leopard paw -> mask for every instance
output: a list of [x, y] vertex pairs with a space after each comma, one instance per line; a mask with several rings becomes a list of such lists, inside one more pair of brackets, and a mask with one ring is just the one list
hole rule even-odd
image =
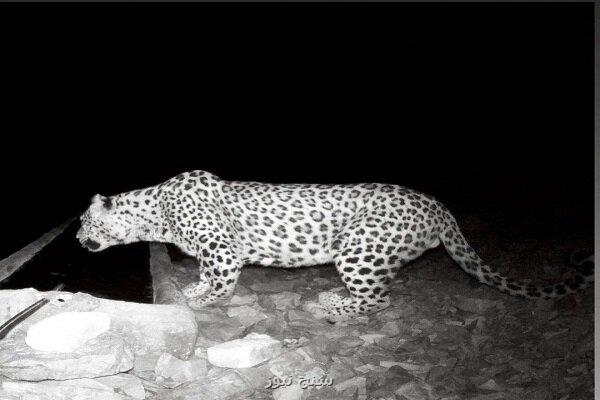
[[193, 282], [187, 285], [183, 288], [181, 290], [184, 296], [189, 299], [193, 299], [200, 298], [207, 295], [211, 291], [210, 284], [206, 281], [200, 281], [198, 282]]
[[344, 297], [336, 293], [330, 292], [323, 292], [318, 294], [318, 303], [322, 305], [328, 309], [335, 309], [336, 307], [340, 307], [347, 306], [351, 304], [353, 300], [348, 297]]

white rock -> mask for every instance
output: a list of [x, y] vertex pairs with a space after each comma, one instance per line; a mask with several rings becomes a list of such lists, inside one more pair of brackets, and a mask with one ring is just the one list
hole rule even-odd
[[278, 387], [280, 388], [274, 389], [272, 393], [274, 400], [301, 400], [304, 393], [306, 389], [302, 389], [298, 383], [295, 383], [288, 386]]
[[271, 338], [270, 336], [263, 334], [250, 333], [246, 337], [222, 343], [211, 347], [207, 349], [208, 361], [215, 366], [229, 368], [246, 368], [251, 367], [269, 359], [279, 354], [282, 346], [280, 341]]
[[266, 314], [252, 307], [246, 306], [241, 306], [239, 307], [230, 307], [227, 311], [227, 315], [230, 317], [237, 317], [243, 326], [248, 327], [253, 325], [259, 321], [267, 318]]
[[207, 372], [206, 360], [196, 357], [194, 357], [188, 360], [181, 360], [167, 353], [163, 353], [159, 358], [156, 364], [155, 373], [159, 382], [162, 381], [158, 378], [163, 378], [162, 384], [167, 387], [175, 387], [183, 383], [193, 381], [201, 378], [205, 376]]
[[31, 347], [37, 350], [55, 352], [72, 352], [89, 340], [96, 337], [105, 332], [110, 328], [110, 315], [100, 312], [64, 312], [44, 319], [35, 324], [28, 329], [25, 341]]

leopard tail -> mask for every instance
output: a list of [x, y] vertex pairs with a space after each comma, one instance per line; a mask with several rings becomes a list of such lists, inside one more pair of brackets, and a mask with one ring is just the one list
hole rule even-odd
[[446, 209], [444, 228], [440, 235], [440, 239], [451, 257], [465, 272], [474, 277], [480, 282], [496, 288], [501, 291], [512, 295], [535, 299], [541, 298], [545, 299], [560, 298], [579, 290], [590, 285], [594, 280], [594, 272], [593, 255], [583, 259], [574, 269], [572, 276], [556, 284], [544, 286], [536, 286], [525, 282], [512, 279], [496, 271], [482, 260], [468, 243], [460, 230], [454, 217]]

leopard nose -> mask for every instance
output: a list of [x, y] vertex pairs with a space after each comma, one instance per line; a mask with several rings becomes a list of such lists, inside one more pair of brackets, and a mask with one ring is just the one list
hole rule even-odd
[[83, 243], [83, 246], [91, 250], [95, 250], [99, 248], [100, 246], [100, 244], [90, 239], [86, 239]]

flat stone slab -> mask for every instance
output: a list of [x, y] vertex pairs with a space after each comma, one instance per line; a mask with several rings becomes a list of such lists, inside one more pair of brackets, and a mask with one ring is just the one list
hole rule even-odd
[[58, 381], [48, 380], [40, 382], [29, 382], [17, 381], [6, 379], [0, 379], [0, 398], [5, 399], [67, 400], [78, 399], [111, 400], [141, 400], [145, 398], [146, 394], [141, 382], [137, 377], [126, 374], [117, 374], [119, 375], [110, 376], [94, 379], [74, 379], [62, 381]]
[[25, 343], [25, 332], [21, 332], [17, 334], [0, 341], [0, 375], [16, 380], [37, 381], [49, 379], [63, 380], [77, 378], [91, 378], [116, 374], [133, 368], [134, 356], [130, 348], [120, 336], [112, 332], [106, 332], [97, 337], [90, 340], [73, 352], [50, 352], [33, 349]]
[[135, 355], [169, 353], [181, 359], [186, 359], [193, 353], [198, 330], [193, 312], [186, 307], [177, 305], [167, 305], [147, 304], [101, 299], [84, 293], [52, 292], [40, 292], [30, 289], [20, 290], [0, 290], [0, 310], [3, 318], [7, 319], [22, 310], [24, 295], [29, 299], [33, 295], [33, 300], [46, 297], [55, 299], [19, 324], [8, 334], [8, 338], [19, 335], [41, 320], [60, 313], [69, 312], [98, 312], [107, 314], [110, 318], [110, 327], [109, 331], [121, 337], [128, 344]]

